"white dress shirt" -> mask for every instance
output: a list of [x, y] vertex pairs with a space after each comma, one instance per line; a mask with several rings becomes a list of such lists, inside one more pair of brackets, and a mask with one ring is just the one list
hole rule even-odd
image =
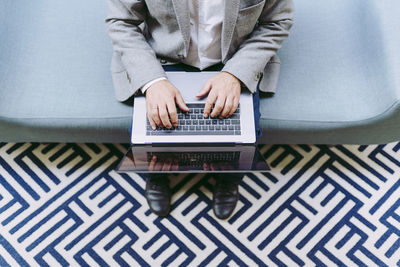
[[[222, 58], [221, 51], [221, 41], [222, 25], [224, 17], [224, 0], [188, 0], [189, 4], [190, 18], [190, 43], [187, 57], [181, 61], [184, 63], [196, 67], [202, 70], [208, 67], [221, 62]], [[166, 79], [164, 76], [151, 81], [143, 86], [141, 90], [143, 94], [151, 85], [160, 80]]]

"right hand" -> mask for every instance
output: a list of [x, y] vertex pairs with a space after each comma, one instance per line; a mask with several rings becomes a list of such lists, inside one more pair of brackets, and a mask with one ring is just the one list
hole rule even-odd
[[157, 126], [169, 128], [178, 126], [178, 119], [176, 105], [183, 111], [188, 112], [189, 110], [184, 101], [181, 94], [177, 88], [171, 83], [167, 80], [161, 80], [153, 84], [147, 89], [145, 93], [146, 97], [146, 106], [147, 116], [152, 127], [154, 131]]

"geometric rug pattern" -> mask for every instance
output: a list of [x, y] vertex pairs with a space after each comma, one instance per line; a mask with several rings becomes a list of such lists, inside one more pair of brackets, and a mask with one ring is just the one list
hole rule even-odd
[[135, 174], [118, 174], [113, 170], [128, 148], [128, 144], [80, 144], [0, 143], [0, 266], [215, 266], [400, 266], [400, 143], [364, 146], [354, 145], [261, 145], [260, 149], [271, 168], [270, 172], [259, 174], [248, 174], [239, 186], [240, 199], [233, 215], [227, 220], [219, 220], [213, 215], [211, 204], [214, 181], [212, 175], [186, 174], [170, 176], [173, 194], [171, 215], [165, 218], [159, 218], [150, 212], [144, 197], [145, 181]]

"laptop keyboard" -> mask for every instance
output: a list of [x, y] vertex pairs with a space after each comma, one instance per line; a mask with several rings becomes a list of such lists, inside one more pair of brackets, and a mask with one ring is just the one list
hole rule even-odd
[[155, 130], [153, 130], [148, 119], [147, 120], [147, 128], [146, 135], [154, 136], [171, 135], [241, 135], [240, 114], [240, 105], [231, 117], [223, 119], [207, 117], [209, 118], [204, 118], [203, 111], [204, 113], [204, 104], [196, 103], [189, 103], [187, 105], [190, 110], [189, 112], [184, 112], [179, 109], [177, 110], [178, 114], [178, 126], [170, 129], [163, 127], [159, 127]]

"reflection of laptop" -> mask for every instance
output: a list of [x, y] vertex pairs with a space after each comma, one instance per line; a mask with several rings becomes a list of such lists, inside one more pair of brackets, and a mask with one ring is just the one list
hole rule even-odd
[[179, 126], [173, 129], [160, 129], [152, 130], [146, 115], [146, 104], [144, 96], [135, 97], [131, 140], [132, 146], [117, 168], [117, 172], [200, 172], [204, 171], [211, 172], [239, 172], [266, 171], [270, 170], [255, 144], [255, 133], [253, 103], [252, 94], [247, 90], [243, 90], [240, 97], [239, 108], [230, 118], [223, 119], [203, 118], [203, 110], [206, 99], [199, 99], [195, 97], [207, 80], [219, 72], [167, 72], [168, 80], [179, 89], [190, 111], [189, 113], [184, 113], [178, 110]]
[[178, 144], [173, 146], [159, 145], [133, 145], [128, 152], [117, 168], [117, 172], [136, 172], [140, 173], [153, 172], [169, 172], [173, 173], [184, 172], [260, 172], [270, 170], [264, 159], [254, 144], [246, 145], [216, 145], [192, 144], [188, 146], [187, 144]]

